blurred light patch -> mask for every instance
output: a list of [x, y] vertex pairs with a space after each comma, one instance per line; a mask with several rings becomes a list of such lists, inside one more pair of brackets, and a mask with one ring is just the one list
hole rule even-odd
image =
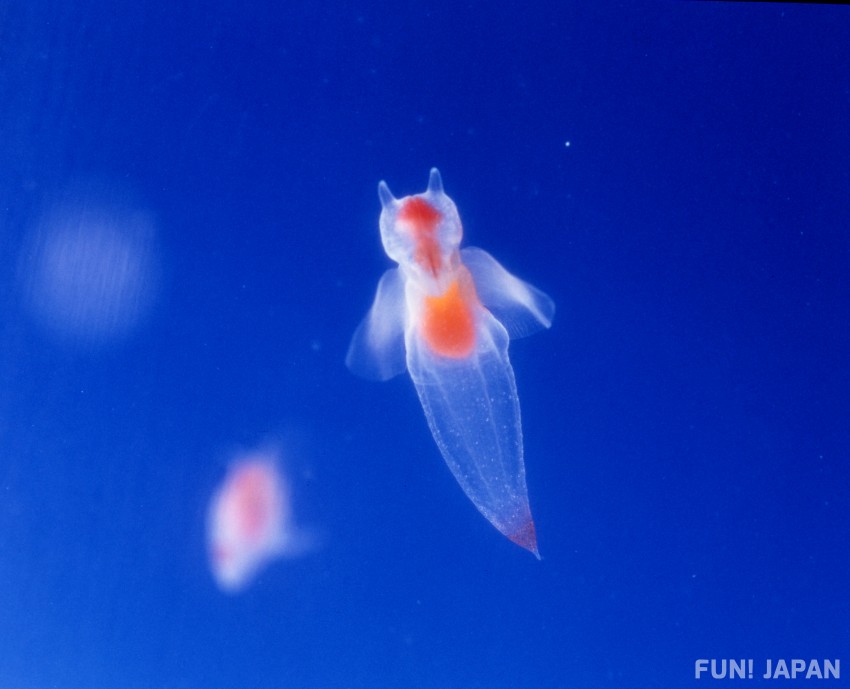
[[83, 191], [64, 195], [63, 201], [48, 205], [25, 242], [20, 263], [20, 277], [25, 308], [49, 334], [62, 341], [92, 347], [114, 343], [128, 336], [150, 311], [158, 291], [161, 271], [155, 239], [156, 233], [152, 215], [111, 189], [105, 194], [102, 188], [93, 190], [90, 186]]

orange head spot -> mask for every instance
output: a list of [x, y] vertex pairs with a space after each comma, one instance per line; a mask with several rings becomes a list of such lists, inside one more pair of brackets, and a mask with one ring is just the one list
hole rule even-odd
[[458, 281], [454, 280], [442, 295], [425, 297], [422, 336], [432, 352], [445, 357], [459, 359], [468, 356], [474, 348], [476, 339], [474, 320], [470, 295], [462, 291]]
[[441, 254], [436, 235], [436, 227], [441, 217], [441, 213], [425, 200], [419, 197], [414, 197], [405, 202], [399, 213], [399, 219], [409, 224], [415, 244], [414, 259], [418, 264], [435, 276], [438, 272], [441, 264]]
[[407, 200], [399, 213], [399, 218], [411, 224], [416, 228], [422, 228], [423, 230], [432, 232], [441, 215], [432, 205], [420, 197], [414, 197]]

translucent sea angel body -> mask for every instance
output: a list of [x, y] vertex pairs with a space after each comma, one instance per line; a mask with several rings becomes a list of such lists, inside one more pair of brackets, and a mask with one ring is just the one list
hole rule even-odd
[[384, 381], [408, 369], [434, 438], [453, 475], [479, 511], [506, 537], [539, 557], [535, 527], [529, 505], [524, 464], [520, 409], [514, 374], [508, 355], [508, 341], [551, 326], [555, 305], [547, 295], [510, 274], [489, 254], [478, 248], [459, 249], [463, 229], [454, 203], [444, 192], [439, 170], [431, 169], [427, 191], [396, 200], [383, 180], [378, 188], [381, 203], [380, 230], [385, 253], [399, 265], [383, 274], [371, 309], [355, 333], [345, 362], [355, 374]]
[[258, 571], [275, 558], [296, 555], [304, 551], [304, 536], [293, 525], [289, 484], [280, 469], [275, 455], [262, 452], [255, 452], [239, 458], [232, 464], [223, 482], [211, 499], [207, 523], [207, 536], [211, 570], [218, 585], [225, 592], [233, 593], [243, 590]]

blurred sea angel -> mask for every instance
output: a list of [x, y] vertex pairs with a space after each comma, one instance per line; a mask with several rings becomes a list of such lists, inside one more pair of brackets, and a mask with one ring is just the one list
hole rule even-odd
[[213, 495], [208, 512], [207, 535], [209, 556], [212, 573], [219, 587], [225, 592], [237, 592], [243, 589], [264, 566], [277, 557], [299, 555], [305, 551], [305, 537], [294, 527], [289, 484], [279, 467], [277, 457], [273, 454], [258, 451], [241, 457], [232, 464], [222, 484]]

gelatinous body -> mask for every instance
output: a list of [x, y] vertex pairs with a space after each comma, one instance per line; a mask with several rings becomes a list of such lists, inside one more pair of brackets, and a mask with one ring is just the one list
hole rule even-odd
[[426, 192], [397, 200], [383, 181], [378, 188], [382, 209], [380, 224], [383, 245], [389, 257], [398, 263], [398, 267], [387, 271], [381, 279], [372, 308], [355, 333], [345, 361], [352, 372], [383, 381], [407, 369], [413, 381], [435, 441], [454, 476], [476, 507], [502, 534], [538, 556], [536, 534], [527, 496], [519, 402], [514, 375], [508, 356], [508, 341], [550, 326], [555, 306], [548, 296], [507, 272], [498, 262], [480, 248], [459, 249], [463, 231], [455, 204], [444, 192], [439, 172], [432, 168]]
[[273, 455], [258, 453], [241, 458], [232, 464], [224, 481], [211, 500], [208, 517], [208, 545], [211, 569], [214, 577], [221, 589], [231, 592], [241, 590], [267, 562], [286, 553], [293, 542], [293, 532], [290, 495], [288, 485]]

